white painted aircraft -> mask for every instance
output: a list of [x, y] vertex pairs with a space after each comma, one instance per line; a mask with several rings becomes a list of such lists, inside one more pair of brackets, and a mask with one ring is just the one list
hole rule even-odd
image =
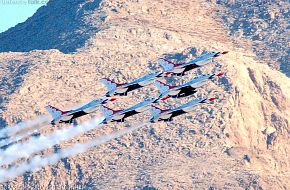
[[210, 99], [204, 98], [198, 98], [191, 101], [176, 108], [172, 109], [163, 110], [157, 107], [153, 106], [152, 105], [150, 111], [153, 117], [150, 120], [151, 124], [152, 123], [160, 121], [164, 121], [167, 122], [172, 121], [173, 117], [175, 117], [193, 111], [196, 107], [197, 106], [204, 103], [208, 103], [215, 100], [215, 98], [208, 98]]
[[155, 81], [156, 78], [159, 78], [164, 76], [163, 72], [158, 72], [150, 74], [149, 74], [142, 77], [131, 82], [127, 83], [117, 83], [112, 81], [112, 80], [105, 78], [101, 80], [107, 87], [108, 88], [108, 92], [104, 95], [107, 97], [116, 96], [114, 95], [126, 96], [128, 92], [138, 89], [151, 84]]
[[126, 118], [142, 112], [146, 111], [150, 109], [152, 104], [158, 101], [158, 99], [154, 98], [146, 100], [145, 100], [129, 108], [122, 110], [114, 110], [105, 106], [100, 106], [100, 110], [103, 112], [105, 119], [100, 123], [102, 124], [106, 124], [110, 122], [124, 122]]
[[67, 111], [62, 111], [50, 105], [46, 107], [47, 111], [52, 115], [53, 119], [50, 123], [50, 124], [54, 125], [58, 123], [73, 123], [76, 125], [77, 125], [76, 118], [83, 116], [96, 111], [100, 105], [107, 103], [109, 101], [114, 101], [117, 99], [115, 98], [109, 98], [105, 97], [103, 98], [97, 99], [90, 102], [79, 108], [73, 110]]
[[197, 58], [185, 63], [174, 63], [171, 61], [161, 58], [159, 59], [159, 63], [162, 67], [164, 71], [167, 76], [171, 74], [172, 75], [182, 76], [186, 74], [185, 73], [193, 69], [201, 67], [209, 63], [213, 62], [213, 60], [214, 58], [224, 54], [229, 53], [226, 51], [224, 52], [212, 52], [204, 54], [198, 57]]
[[160, 95], [159, 95], [158, 99], [165, 100], [171, 97], [174, 98], [179, 98], [189, 96], [197, 92], [197, 88], [198, 88], [206, 84], [209, 80], [214, 78], [215, 76], [219, 77], [223, 76], [223, 73], [220, 73], [216, 74], [207, 74], [196, 76], [195, 78], [188, 82], [184, 84], [177, 86], [171, 86], [160, 81], [156, 80], [155, 83], [159, 91]]

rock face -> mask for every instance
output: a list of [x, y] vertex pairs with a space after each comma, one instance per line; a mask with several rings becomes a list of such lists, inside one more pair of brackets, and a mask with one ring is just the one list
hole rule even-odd
[[289, 31], [290, 5], [289, 1], [277, 1], [273, 2], [265, 1], [255, 1], [247, 0], [238, 2], [232, 1], [216, 1], [216, 7], [217, 13], [227, 25], [231, 35], [235, 36], [236, 40], [242, 38], [249, 39], [252, 44], [252, 48], [259, 58], [263, 60], [273, 67], [277, 67], [289, 77], [290, 76], [289, 55], [289, 41], [290, 35]]
[[[290, 79], [278, 71], [272, 69], [249, 49], [236, 46], [233, 40], [244, 42], [231, 35], [219, 20], [215, 12], [215, 4], [202, 1], [117, 1], [105, 0], [101, 2], [95, 1], [77, 1], [69, 6], [63, 1], [55, 0], [50, 2], [27, 21], [1, 34], [0, 51], [30, 51], [15, 53], [0, 53], [1, 67], [0, 71], [1, 81], [1, 123], [3, 127], [23, 120], [32, 119], [41, 114], [46, 114], [44, 107], [49, 104], [65, 109], [103, 95], [105, 88], [98, 81], [105, 76], [120, 82], [130, 81], [143, 75], [161, 69], [156, 62], [159, 56], [165, 56], [177, 61], [185, 61], [197, 56], [206, 51], [219, 50], [229, 50], [229, 53], [217, 59], [213, 64], [197, 70], [182, 78], [171, 78], [166, 81], [175, 84], [183, 83], [200, 73], [224, 71], [226, 77], [215, 80], [198, 92], [195, 96], [212, 96], [218, 99], [214, 104], [197, 108], [195, 112], [175, 118], [172, 123], [157, 123], [146, 126], [132, 133], [73, 157], [64, 159], [54, 165], [44, 167], [40, 171], [27, 173], [23, 176], [2, 184], [2, 189], [67, 189], [71, 188], [98, 189], [239, 189], [289, 189], [289, 162]], [[70, 141], [60, 144], [58, 148], [68, 147], [77, 142], [84, 142], [137, 123], [148, 120], [148, 112], [130, 118], [126, 124], [115, 124], [93, 130]], [[154, 96], [158, 94], [154, 87], [146, 87], [108, 106], [117, 108], [125, 108], [141, 100], [146, 96]], [[178, 100], [169, 100], [167, 104], [161, 104], [160, 107], [173, 107], [189, 101], [191, 97]], [[11, 43], [11, 39], [23, 40], [16, 49]], [[46, 155], [54, 151], [52, 147], [40, 154]], [[32, 40], [28, 36], [34, 32], [37, 37]], [[94, 116], [86, 116], [81, 121], [87, 120]], [[45, 133], [52, 132], [52, 128], [42, 131]], [[17, 34], [21, 30], [26, 30], [25, 34]], [[45, 36], [41, 35], [46, 31], [50, 32]], [[32, 50], [33, 49], [51, 49], [49, 50]], [[73, 51], [77, 53], [68, 54]]]

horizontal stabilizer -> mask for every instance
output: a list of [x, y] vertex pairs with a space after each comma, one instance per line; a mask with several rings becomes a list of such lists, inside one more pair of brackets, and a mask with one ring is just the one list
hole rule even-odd
[[64, 112], [52, 106], [48, 105], [47, 107], [46, 105], [46, 110], [51, 114], [54, 119], [62, 115]]
[[159, 93], [161, 93], [161, 94], [175, 87], [176, 86], [171, 86], [167, 84], [157, 80], [156, 79], [155, 84], [158, 89]]
[[160, 64], [164, 71], [169, 71], [173, 69], [176, 65], [176, 64], [170, 61], [163, 58], [160, 58], [158, 61], [159, 65]]
[[161, 114], [163, 110], [157, 107], [152, 105], [150, 111], [150, 112], [153, 117]]
[[110, 116], [120, 111], [123, 111], [121, 110], [114, 110], [105, 106], [101, 105], [100, 108], [100, 110], [104, 115], [106, 117]]
[[107, 87], [109, 91], [116, 89], [116, 88], [125, 84], [127, 83], [117, 83], [107, 78], [103, 78], [102, 80], [101, 78], [101, 82]]

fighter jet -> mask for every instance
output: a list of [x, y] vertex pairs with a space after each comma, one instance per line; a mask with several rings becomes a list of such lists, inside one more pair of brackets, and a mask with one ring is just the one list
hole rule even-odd
[[204, 103], [208, 103], [216, 99], [214, 98], [208, 98], [210, 99], [204, 98], [198, 98], [191, 101], [176, 108], [172, 109], [163, 110], [159, 108], [152, 105], [152, 107], [150, 110], [151, 113], [153, 117], [150, 120], [151, 123], [154, 123], [159, 121], [163, 121], [167, 122], [172, 121], [173, 117], [179, 116], [179, 115], [187, 113], [193, 111], [195, 108], [197, 106]]
[[159, 78], [165, 76], [163, 72], [155, 72], [157, 73], [152, 73], [144, 76], [129, 83], [122, 83], [124, 84], [113, 82], [112, 80], [105, 78], [100, 81], [107, 86], [108, 90], [108, 92], [104, 95], [107, 97], [115, 96], [118, 95], [123, 96], [127, 96], [127, 93], [134, 90], [138, 89], [151, 84], [155, 81], [156, 78]]
[[75, 125], [77, 125], [76, 118], [86, 115], [95, 111], [98, 110], [98, 106], [106, 103], [109, 101], [114, 101], [117, 99], [115, 98], [109, 98], [105, 97], [103, 98], [97, 99], [90, 102], [79, 108], [73, 110], [67, 111], [62, 111], [52, 106], [48, 105], [46, 108], [48, 112], [52, 115], [53, 119], [50, 123], [50, 124], [54, 125], [58, 123], [72, 123]]
[[145, 100], [129, 108], [122, 110], [114, 110], [105, 106], [100, 106], [100, 109], [103, 113], [105, 118], [101, 123], [102, 124], [106, 124], [109, 122], [124, 122], [126, 118], [134, 115], [145, 111], [150, 109], [151, 108], [151, 104], [156, 102], [159, 100], [155, 98], [150, 98], [152, 99]]
[[160, 81], [156, 80], [155, 83], [158, 89], [160, 94], [158, 98], [158, 99], [165, 100], [171, 97], [174, 98], [179, 98], [189, 96], [197, 92], [197, 88], [198, 88], [206, 84], [208, 80], [212, 79], [216, 76], [221, 77], [219, 76], [223, 76], [223, 73], [220, 73], [216, 74], [207, 74], [196, 76], [195, 78], [188, 82], [179, 86], [171, 86]]
[[159, 59], [159, 63], [162, 67], [165, 73], [165, 75], [172, 75], [181, 76], [185, 75], [185, 73], [191, 70], [196, 68], [201, 67], [213, 61], [214, 58], [220, 56], [220, 55], [228, 53], [227, 51], [223, 52], [212, 52], [204, 54], [186, 63], [174, 63], [170, 61], [163, 58], [161, 58]]

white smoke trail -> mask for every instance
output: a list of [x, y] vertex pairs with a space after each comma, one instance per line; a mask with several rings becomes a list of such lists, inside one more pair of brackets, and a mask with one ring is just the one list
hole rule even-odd
[[39, 117], [33, 120], [30, 120], [22, 122], [19, 123], [14, 126], [8, 127], [3, 128], [5, 129], [0, 130], [0, 137], [5, 137], [10, 136], [16, 134], [21, 131], [27, 129], [31, 128], [35, 126], [40, 125], [44, 123], [49, 121], [50, 117], [48, 116], [39, 116]]
[[68, 128], [57, 130], [53, 133], [47, 136], [32, 137], [28, 141], [21, 143], [14, 144], [9, 147], [5, 150], [0, 151], [0, 165], [9, 164], [14, 162], [21, 158], [28, 158], [33, 154], [51, 147], [63, 141], [69, 140], [78, 135], [93, 129], [104, 119], [102, 118], [98, 118], [91, 120], [80, 125], [76, 127], [75, 126], [71, 126]]
[[41, 126], [36, 129], [29, 130], [24, 133], [21, 133], [15, 136], [11, 136], [7, 139], [5, 139], [1, 141], [0, 142], [0, 147], [7, 145], [13, 142], [16, 142], [37, 132], [43, 128], [47, 127], [49, 125], [45, 125]]
[[81, 144], [81, 143], [75, 145], [68, 148], [62, 150], [58, 153], [56, 153], [46, 157], [42, 157], [38, 156], [35, 157], [27, 163], [24, 163], [17, 167], [17, 166], [12, 167], [6, 170], [4, 169], [0, 170], [0, 181], [1, 183], [22, 175], [26, 172], [30, 171], [35, 172], [47, 165], [51, 165], [57, 163], [60, 159], [75, 155], [86, 151], [90, 148], [103, 144], [113, 139], [118, 138], [129, 133], [142, 127], [148, 124], [149, 123], [147, 123], [134, 127], [128, 128], [111, 134], [100, 137], [96, 140]]

